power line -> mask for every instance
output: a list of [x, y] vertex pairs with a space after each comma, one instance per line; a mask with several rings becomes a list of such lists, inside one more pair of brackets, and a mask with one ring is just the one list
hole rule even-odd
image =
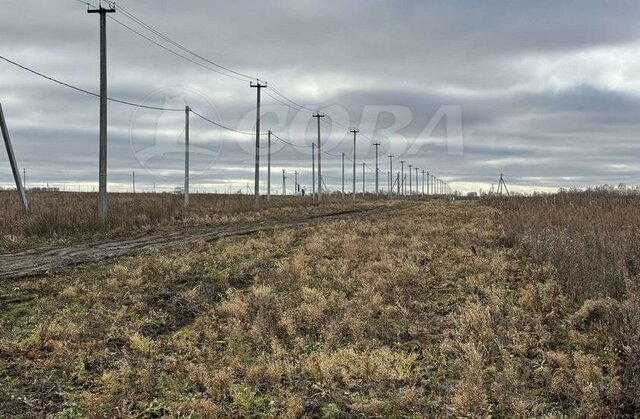
[[[185, 52], [220, 69], [224, 70], [232, 74], [225, 73], [219, 70], [210, 67], [198, 62], [163, 45], [113, 17], [109, 16], [112, 20], [157, 46], [168, 52], [215, 73], [244, 82], [254, 80], [258, 80], [259, 78], [248, 75], [217, 63], [204, 56], [199, 54], [167, 36], [152, 26], [148, 24], [120, 5], [118, 5], [118, 9], [122, 12], [124, 16], [131, 20], [156, 36]], [[306, 107], [289, 98], [270, 83], [271, 90], [280, 97], [291, 104], [286, 103], [266, 92], [268, 96], [285, 106], [298, 111], [304, 111], [312, 114], [316, 111]], [[322, 120], [325, 124], [338, 126], [345, 129], [352, 128], [337, 121]], [[375, 140], [363, 134], [361, 136], [372, 142]], [[83, 4], [91, 5], [91, 3], [81, 0], [75, 0]], [[113, 4], [113, 2], [108, 1], [108, 3]], [[233, 74], [241, 77], [235, 77]]]
[[192, 109], [190, 109], [190, 112], [194, 114], [204, 120], [210, 123], [226, 130], [227, 130], [240, 134], [253, 136], [256, 133], [247, 132], [234, 129], [221, 124], [213, 121], [209, 119], [198, 113]]
[[135, 29], [113, 17], [109, 16], [110, 19], [132, 32], [159, 47], [172, 54], [177, 56], [198, 66], [205, 69], [227, 77], [228, 77], [244, 82], [248, 81], [247, 80], [231, 75], [227, 74], [196, 61], [165, 46], [145, 35]]
[[149, 25], [120, 5], [117, 7], [124, 15], [153, 33], [157, 36], [170, 43], [180, 49], [204, 61], [221, 69], [247, 79], [244, 81], [257, 80], [258, 78], [239, 72], [217, 63], [197, 53], [165, 35], [153, 27]]
[[274, 133], [272, 131], [271, 135], [282, 142], [286, 144], [290, 145], [294, 147], [303, 148], [312, 148], [312, 146], [306, 145], [298, 145], [291, 142], [283, 139]]
[[[0, 58], [8, 63], [33, 74], [57, 84], [94, 97], [100, 97], [100, 95], [82, 88], [70, 84], [59, 80], [32, 69], [0, 55]], [[146, 105], [113, 98], [107, 98], [109, 101], [126, 105], [131, 106], [148, 109], [162, 111], [184, 111], [184, 109], [166, 108]]]

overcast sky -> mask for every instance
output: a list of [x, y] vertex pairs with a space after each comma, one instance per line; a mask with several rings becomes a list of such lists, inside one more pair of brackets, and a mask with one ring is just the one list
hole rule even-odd
[[[344, 126], [361, 129], [357, 142], [358, 189], [365, 159], [367, 188], [373, 187], [375, 155], [372, 139], [380, 143], [380, 186], [386, 188], [390, 153], [394, 155], [394, 173], [402, 161], [435, 174], [461, 191], [488, 190], [502, 172], [512, 189], [527, 191], [617, 183], [640, 184], [640, 3], [636, 1], [401, 1], [212, 1], [121, 0], [120, 10], [108, 19], [109, 97], [152, 106], [181, 109], [188, 105], [204, 117], [241, 131], [255, 130], [256, 89], [249, 88], [249, 80], [180, 51], [201, 66], [170, 53], [120, 25], [119, 21], [173, 50], [179, 51], [126, 16], [125, 11], [209, 60], [269, 84], [262, 97], [262, 131], [270, 130], [297, 148], [273, 139], [273, 189], [281, 189], [283, 168], [292, 186], [295, 170], [302, 185], [311, 185], [311, 143], [317, 140], [316, 124], [309, 112], [280, 104], [277, 91], [301, 106], [327, 114], [321, 128], [324, 153], [322, 160], [324, 180], [330, 189], [340, 189], [342, 153], [352, 154], [352, 136]], [[0, 97], [20, 168], [26, 168], [28, 186], [51, 184], [73, 190], [91, 190], [97, 184], [98, 99], [44, 80], [0, 60]], [[0, 55], [55, 78], [93, 92], [99, 92], [99, 59], [98, 16], [86, 14], [86, 6], [75, 0], [0, 0]], [[184, 112], [156, 111], [109, 103], [109, 189], [117, 192], [131, 189], [132, 171], [136, 171], [138, 190], [169, 190], [181, 185], [183, 173]], [[253, 186], [255, 137], [221, 129], [191, 114], [192, 189], [214, 191]], [[13, 185], [4, 149], [0, 154], [0, 185]], [[262, 138], [262, 191], [266, 190], [266, 136]], [[351, 162], [347, 160], [346, 189], [351, 190]], [[241, 80], [219, 74], [204, 67], [216, 69]]]

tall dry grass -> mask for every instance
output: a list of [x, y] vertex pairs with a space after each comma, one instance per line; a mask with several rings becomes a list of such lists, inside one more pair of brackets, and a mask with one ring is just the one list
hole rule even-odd
[[[186, 210], [183, 205], [182, 195], [164, 193], [155, 194], [149, 193], [115, 193], [109, 195], [109, 217], [103, 222], [98, 215], [97, 206], [97, 193], [56, 192], [48, 191], [30, 191], [28, 195], [31, 211], [28, 217], [24, 215], [15, 191], [0, 191], [0, 250], [13, 249], [43, 244], [67, 244], [74, 241], [98, 237], [126, 235], [143, 231], [159, 226], [215, 223], [220, 217], [253, 212], [253, 196], [238, 195], [191, 194], [191, 206]], [[271, 209], [304, 207], [316, 205], [312, 200], [294, 197], [273, 196], [269, 205], [263, 200], [263, 206]]]
[[624, 296], [627, 282], [636, 281], [640, 270], [640, 198], [633, 198], [610, 196], [592, 196], [573, 193], [565, 193], [556, 195], [533, 197], [520, 197], [502, 200], [492, 200], [491, 204], [501, 209], [507, 244], [519, 246], [537, 261], [550, 261], [557, 270], [562, 291], [580, 303], [588, 299], [610, 297], [619, 299]]
[[497, 199], [486, 201], [501, 210], [507, 245], [516, 246], [537, 263], [550, 263], [557, 272], [556, 276], [562, 292], [573, 300], [579, 308], [573, 315], [573, 326], [589, 335], [593, 341], [599, 339], [605, 343], [604, 347], [615, 359], [615, 368], [620, 377], [621, 392], [624, 396], [622, 403], [628, 411], [640, 411], [640, 197], [624, 194], [601, 193], [561, 193], [555, 195], [523, 198]]

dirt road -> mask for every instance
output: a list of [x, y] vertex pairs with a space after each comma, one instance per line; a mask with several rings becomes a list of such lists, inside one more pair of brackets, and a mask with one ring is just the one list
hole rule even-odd
[[67, 247], [46, 247], [0, 254], [0, 282], [10, 280], [59, 272], [82, 263], [95, 262], [116, 257], [132, 255], [147, 250], [185, 245], [198, 240], [211, 241], [220, 239], [225, 237], [246, 235], [268, 230], [286, 228], [322, 222], [332, 221], [367, 215], [375, 209], [344, 211], [329, 213], [292, 221], [277, 221], [259, 222], [247, 224], [237, 224], [215, 227], [195, 227], [169, 231], [164, 231], [128, 239], [109, 240], [75, 245]]

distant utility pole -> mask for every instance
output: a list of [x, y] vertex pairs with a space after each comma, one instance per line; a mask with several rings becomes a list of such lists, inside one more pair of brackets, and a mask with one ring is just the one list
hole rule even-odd
[[190, 152], [189, 148], [190, 134], [190, 107], [186, 105], [185, 110], [185, 164], [184, 187], [184, 206], [187, 207], [189, 206], [189, 184], [190, 170], [189, 166], [190, 160]]
[[414, 168], [415, 172], [415, 195], [417, 196], [419, 195], [418, 180], [418, 167], [416, 167]]
[[320, 119], [326, 116], [317, 112], [311, 116], [317, 119], [317, 135], [318, 157], [318, 201], [322, 201], [322, 182], [321, 163], [322, 145], [321, 141], [320, 124]]
[[25, 190], [22, 182], [20, 176], [19, 168], [16, 161], [11, 142], [8, 129], [1, 104], [0, 104], [0, 131], [3, 137], [5, 146], [10, 164], [16, 187], [17, 192], [18, 192], [21, 204], [25, 213], [29, 213], [29, 207]]
[[375, 192], [377, 197], [379, 194], [379, 179], [378, 158], [378, 149], [381, 144], [379, 143], [374, 143], [375, 149]]
[[353, 129], [349, 131], [354, 134], [353, 135], [353, 197], [352, 197], [355, 201], [356, 193], [356, 141], [357, 133], [360, 131], [357, 129]]
[[132, 191], [135, 195], [136, 191], [136, 183], [135, 174], [135, 170], [133, 170], [132, 175]]
[[409, 171], [409, 198], [411, 198], [412, 192], [412, 165], [410, 164], [408, 165]]
[[501, 197], [503, 193], [503, 187], [506, 194], [508, 196], [510, 196], [510, 194], [508, 190], [505, 182], [503, 176], [503, 175], [501, 172], [498, 188], [498, 193]]
[[400, 187], [401, 189], [400, 182], [400, 172], [398, 172], [397, 175], [397, 180], [396, 184], [397, 188], [397, 195], [400, 196]]
[[392, 179], [393, 173], [393, 155], [389, 155], [390, 164], [389, 173], [389, 183], [388, 194], [391, 199], [393, 192], [392, 190], [393, 188], [393, 183]]
[[316, 191], [315, 170], [315, 143], [312, 143], [312, 193], [312, 198], [315, 199]]
[[260, 145], [260, 111], [261, 93], [261, 89], [267, 87], [267, 83], [261, 84], [259, 80], [257, 80], [257, 83], [250, 82], [250, 88], [257, 88], [257, 100], [256, 123], [256, 132], [255, 155], [255, 169], [254, 192], [255, 197], [254, 208], [259, 210], [259, 189]]
[[422, 183], [421, 194], [423, 198], [425, 195], [425, 170], [422, 170]]
[[282, 194], [284, 197], [286, 194], [286, 178], [285, 171], [283, 168], [282, 173], [282, 183], [283, 187]]
[[405, 196], [406, 192], [405, 187], [404, 168], [404, 164], [407, 162], [403, 160], [403, 161], [399, 162], [401, 163], [401, 173], [402, 183], [401, 187], [402, 195]]
[[430, 174], [428, 170], [426, 173], [426, 195], [429, 196], [430, 194], [429, 186], [430, 184]]
[[362, 167], [362, 180], [363, 194], [363, 198], [365, 198], [366, 189], [365, 184], [365, 163], [363, 160]]
[[267, 202], [270, 202], [271, 188], [271, 139], [272, 131], [268, 129], [268, 160], [267, 181]]
[[88, 9], [89, 14], [99, 13], [100, 23], [100, 125], [99, 132], [99, 184], [98, 203], [99, 215], [104, 220], [107, 216], [107, 48], [106, 25], [106, 13], [115, 13], [115, 7], [104, 8], [100, 2], [98, 9]]
[[342, 152], [342, 197], [344, 200], [345, 196], [345, 154], [346, 153]]
[[294, 171], [294, 195], [297, 195], [298, 193], [298, 171]]

